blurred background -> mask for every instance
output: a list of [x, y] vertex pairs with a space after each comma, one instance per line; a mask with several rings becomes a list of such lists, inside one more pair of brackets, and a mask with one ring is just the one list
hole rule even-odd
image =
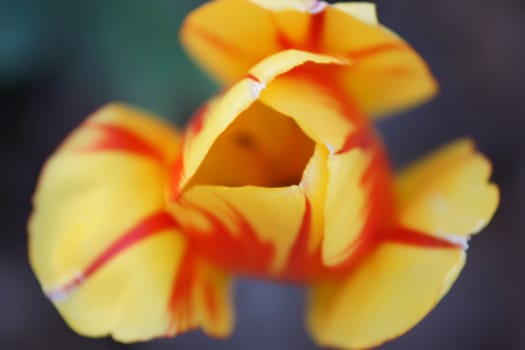
[[[316, 349], [302, 325], [304, 292], [299, 288], [243, 280], [238, 284], [236, 300], [238, 306], [236, 331], [230, 339], [223, 341], [207, 338], [197, 331], [171, 339], [123, 346], [108, 339], [89, 339], [78, 336], [67, 328], [49, 301], [43, 296], [27, 262], [25, 225], [31, 207], [30, 200], [41, 165], [62, 139], [86, 116], [106, 102], [117, 100], [141, 106], [181, 125], [200, 103], [218, 89], [184, 55], [176, 37], [183, 15], [203, 1], [155, 0], [151, 1], [107, 0], [74, 1], [64, 0], [0, 0], [0, 313], [0, 349], [195, 349]], [[381, 122], [380, 127], [396, 165], [401, 166], [432, 148], [463, 135], [471, 135], [494, 163], [494, 178], [502, 192], [501, 206], [490, 226], [471, 242], [467, 266], [449, 294], [425, 320], [406, 335], [386, 345], [380, 349], [525, 349], [525, 167], [525, 102], [524, 91], [525, 71], [522, 66], [525, 61], [525, 2], [521, 0], [444, 0], [440, 1], [376, 0], [381, 21], [408, 40], [427, 60], [441, 85], [441, 94], [431, 102], [398, 118]]]

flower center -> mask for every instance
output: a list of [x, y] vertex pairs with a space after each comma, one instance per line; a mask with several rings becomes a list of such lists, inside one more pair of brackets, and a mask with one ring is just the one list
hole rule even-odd
[[257, 101], [236, 119], [216, 140], [190, 182], [193, 186], [197, 184], [231, 186], [244, 186], [249, 185], [267, 187], [282, 187], [296, 184], [300, 182], [304, 170], [313, 153], [314, 147], [314, 142], [304, 134], [294, 120]]

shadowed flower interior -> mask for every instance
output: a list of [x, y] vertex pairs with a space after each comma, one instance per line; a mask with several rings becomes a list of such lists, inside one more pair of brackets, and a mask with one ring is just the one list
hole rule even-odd
[[250, 185], [268, 187], [283, 187], [299, 184], [304, 170], [313, 153], [314, 142], [305, 135], [294, 120], [257, 101], [240, 115], [235, 120], [215, 141], [196, 173], [191, 180], [188, 187], [199, 184], [207, 185], [242, 186]]

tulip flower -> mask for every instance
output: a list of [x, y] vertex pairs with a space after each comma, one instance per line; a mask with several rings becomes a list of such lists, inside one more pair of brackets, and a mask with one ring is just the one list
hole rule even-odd
[[112, 335], [117, 340], [128, 342], [173, 335], [199, 327], [212, 336], [227, 337], [233, 326], [231, 284], [234, 276], [253, 276], [279, 282], [304, 284], [309, 290], [307, 325], [315, 341], [322, 346], [358, 349], [372, 347], [406, 332], [424, 317], [450, 288], [464, 264], [467, 239], [487, 225], [498, 204], [498, 190], [489, 180], [491, 165], [468, 140], [457, 141], [415, 163], [397, 175], [393, 174], [386, 151], [364, 113], [358, 97], [348, 98], [346, 91], [321, 79], [353, 65], [349, 58], [290, 49], [270, 55], [247, 71], [239, 81], [205, 104], [182, 133], [144, 113], [118, 104], [106, 106], [85, 121], [48, 160], [37, 188], [30, 225], [30, 255], [32, 266], [46, 294], [54, 303], [68, 324], [79, 333], [90, 336]]
[[331, 5], [319, 0], [214, 0], [206, 3], [188, 15], [181, 29], [181, 41], [193, 58], [209, 73], [225, 86], [241, 79], [251, 67], [271, 54], [290, 49], [331, 55], [349, 61], [345, 66], [336, 66], [331, 70], [324, 72], [324, 79], [341, 86], [341, 92], [345, 98], [352, 99], [358, 108], [369, 117], [378, 117], [408, 108], [425, 101], [436, 93], [437, 85], [426, 64], [408, 43], [378, 22], [374, 4], [362, 2], [339, 3]]

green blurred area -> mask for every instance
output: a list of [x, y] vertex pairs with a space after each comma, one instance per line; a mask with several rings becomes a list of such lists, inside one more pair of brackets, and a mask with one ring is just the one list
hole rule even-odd
[[179, 123], [186, 119], [188, 111], [215, 91], [217, 87], [190, 60], [179, 45], [178, 31], [184, 15], [203, 1], [187, 1], [159, 0], [147, 1], [103, 0], [81, 1], [55, 0], [1, 0], [0, 5], [0, 88], [6, 89], [37, 76], [59, 74], [76, 83], [71, 86], [80, 85], [87, 90], [95, 90], [109, 100], [117, 100], [140, 106]]

